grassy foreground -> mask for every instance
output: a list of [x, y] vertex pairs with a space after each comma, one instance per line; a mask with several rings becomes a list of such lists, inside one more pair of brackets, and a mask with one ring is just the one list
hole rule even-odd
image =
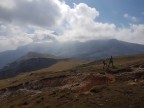
[[[0, 108], [143, 108], [144, 106], [144, 55], [133, 55], [135, 56], [115, 57], [114, 62], [115, 68], [108, 71], [102, 70], [102, 61], [91, 62], [91, 63], [81, 65], [74, 68], [60, 71], [50, 71], [46, 70], [34, 72], [27, 74], [20, 75], [11, 79], [1, 80], [0, 83], [1, 92], [0, 93]], [[29, 82], [28, 85], [24, 83]]]

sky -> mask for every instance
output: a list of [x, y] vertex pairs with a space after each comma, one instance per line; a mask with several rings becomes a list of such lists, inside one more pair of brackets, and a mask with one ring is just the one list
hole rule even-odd
[[[144, 9], [144, 1], [142, 0], [65, 0], [68, 5], [72, 7], [74, 2], [75, 3], [78, 4], [83, 2], [87, 4], [89, 6], [95, 8], [100, 12], [100, 16], [98, 17], [98, 21], [106, 22], [109, 23], [113, 23], [119, 26], [125, 25], [129, 25], [129, 23], [136, 23], [136, 24], [140, 23], [144, 23], [144, 19], [143, 21], [144, 15], [143, 13]], [[126, 13], [128, 16], [123, 17]]]
[[81, 41], [83, 42], [91, 40], [106, 39], [116, 39], [133, 43], [144, 44], [144, 0], [0, 0], [0, 52], [8, 50], [12, 50], [17, 48], [21, 46], [33, 43], [53, 42], [76, 41]]

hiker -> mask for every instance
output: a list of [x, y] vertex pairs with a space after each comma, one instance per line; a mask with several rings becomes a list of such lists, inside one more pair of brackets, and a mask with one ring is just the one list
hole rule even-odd
[[103, 70], [106, 66], [107, 68], [107, 65], [106, 60], [103, 60]]
[[108, 66], [109, 68], [111, 64], [112, 67], [114, 67], [113, 63], [113, 59], [112, 55], [109, 59], [109, 63]]

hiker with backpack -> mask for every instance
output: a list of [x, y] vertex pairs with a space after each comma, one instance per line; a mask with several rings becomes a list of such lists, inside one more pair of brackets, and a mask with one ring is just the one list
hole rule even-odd
[[113, 57], [112, 56], [109, 58], [109, 62], [108, 66], [109, 68], [111, 64], [111, 67], [114, 67], [113, 61]]

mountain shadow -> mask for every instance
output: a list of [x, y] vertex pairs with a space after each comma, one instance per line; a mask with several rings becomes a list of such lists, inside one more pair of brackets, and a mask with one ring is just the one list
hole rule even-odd
[[18, 74], [26, 72], [30, 72], [35, 70], [39, 70], [40, 69], [49, 67], [53, 65], [59, 61], [57, 59], [49, 58], [32, 58], [27, 60], [16, 61], [12, 63], [11, 63], [3, 68], [3, 69], [0, 70], [0, 79], [2, 79], [12, 77]]

